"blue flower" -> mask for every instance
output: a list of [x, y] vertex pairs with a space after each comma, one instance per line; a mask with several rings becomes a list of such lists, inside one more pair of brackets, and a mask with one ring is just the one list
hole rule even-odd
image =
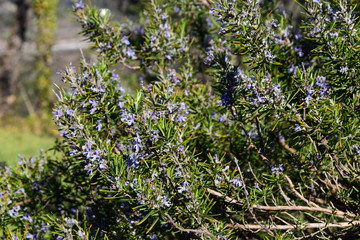
[[341, 66], [340, 69], [340, 73], [345, 74], [348, 72], [348, 67], [347, 66], [343, 67], [345, 66]]
[[240, 177], [235, 177], [229, 182], [233, 183], [236, 187], [242, 187], [243, 186], [243, 182]]
[[75, 8], [78, 9], [83, 9], [84, 7], [83, 2], [82, 4], [82, 0], [81, 0], [77, 3], [75, 3]]
[[123, 44], [127, 45], [131, 44], [130, 43], [128, 39], [128, 36], [124, 36], [121, 41]]
[[170, 198], [166, 197], [163, 197], [162, 200], [161, 204], [166, 207], [170, 207], [171, 206], [171, 202]]
[[101, 124], [101, 120], [97, 120], [97, 126], [96, 127], [98, 131], [101, 131], [102, 125]]
[[220, 116], [219, 121], [221, 122], [225, 122], [227, 119], [226, 115], [224, 114]]
[[170, 114], [174, 112], [173, 111], [176, 105], [174, 104], [169, 104], [168, 106], [168, 110]]
[[307, 89], [307, 95], [305, 99], [306, 103], [309, 104], [309, 101], [313, 99], [311, 96], [312, 94], [315, 90], [312, 89], [312, 84], [310, 84]]
[[184, 151], [185, 147], [182, 145], [180, 145], [177, 149], [178, 152], [180, 152]]
[[224, 94], [221, 95], [221, 106], [229, 106], [231, 103], [231, 98], [228, 94], [230, 93], [226, 90]]
[[179, 114], [176, 119], [177, 122], [181, 123], [186, 121], [186, 116], [182, 115], [184, 114]]
[[358, 143], [356, 143], [352, 146], [354, 150], [358, 153], [360, 153], [360, 147], [356, 144]]
[[136, 60], [136, 56], [134, 48], [130, 46], [129, 47], [125, 47], [125, 45], [122, 49], [123, 54], [128, 57], [134, 60], [135, 58]]
[[85, 239], [86, 236], [85, 235], [83, 231], [79, 230], [78, 231], [78, 235], [81, 239]]
[[94, 114], [95, 110], [96, 112], [97, 106], [99, 102], [95, 100], [89, 100], [89, 102], [92, 106], [92, 110], [91, 108], [90, 113], [91, 115]]
[[284, 170], [283, 164], [279, 164], [278, 166], [276, 165], [272, 166], [271, 169], [272, 172], [283, 172]]
[[127, 123], [129, 126], [135, 123], [135, 114], [127, 113], [126, 110], [123, 110], [122, 118], [121, 119], [122, 121]]
[[69, 132], [68, 129], [66, 129], [60, 132], [60, 136], [65, 137], [67, 136]]
[[289, 72], [293, 74], [296, 74], [297, 72], [297, 66], [293, 65], [295, 64], [290, 64], [289, 68]]
[[58, 105], [56, 109], [53, 110], [53, 114], [57, 121], [59, 120], [59, 118], [63, 116], [63, 113], [60, 106]]

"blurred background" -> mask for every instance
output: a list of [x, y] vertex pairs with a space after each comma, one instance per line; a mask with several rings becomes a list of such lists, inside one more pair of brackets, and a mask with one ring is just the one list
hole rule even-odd
[[[55, 84], [62, 87], [60, 72], [64, 70], [66, 65], [71, 62], [77, 67], [81, 57], [81, 48], [86, 58], [94, 57], [89, 54], [88, 43], [79, 35], [80, 27], [71, 12], [74, 0], [0, 0], [0, 147], [0, 165], [13, 165], [17, 162], [19, 153], [27, 157], [40, 154], [40, 148], [46, 149], [52, 147], [58, 135], [52, 120], [52, 106], [57, 101], [52, 89], [56, 90]], [[136, 0], [91, 0], [92, 5], [102, 8], [107, 8], [111, 10], [115, 21], [136, 21], [141, 4]]]

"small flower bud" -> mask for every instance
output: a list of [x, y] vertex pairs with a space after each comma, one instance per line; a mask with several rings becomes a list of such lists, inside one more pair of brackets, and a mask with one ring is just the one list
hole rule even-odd
[[110, 16], [110, 10], [105, 8], [102, 8], [100, 11], [100, 17], [105, 18], [106, 16]]

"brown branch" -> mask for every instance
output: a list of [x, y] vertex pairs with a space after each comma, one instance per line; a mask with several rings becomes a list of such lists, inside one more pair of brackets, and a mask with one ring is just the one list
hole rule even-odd
[[127, 68], [129, 69], [136, 70], [140, 69], [142, 67], [138, 66], [132, 66], [128, 64], [124, 61], [120, 62]]
[[211, 194], [224, 199], [226, 201], [224, 202], [240, 205], [244, 205], [244, 202], [240, 201], [234, 199], [224, 195], [216, 191], [209, 188], [205, 188], [207, 189], [205, 190]]
[[[177, 224], [168, 213], [165, 213], [166, 218], [167, 218], [172, 225], [179, 230], [183, 232], [190, 233], [194, 233], [208, 236], [209, 237], [214, 237], [214, 235], [212, 234], [207, 230], [205, 228], [200, 230], [198, 229], [186, 229], [179, 226]], [[214, 239], [218, 240], [216, 239], [219, 239], [215, 237]]]
[[287, 211], [285, 210], [292, 211], [307, 211], [322, 212], [326, 213], [333, 214], [336, 216], [341, 217], [351, 216], [355, 217], [356, 216], [350, 213], [346, 213], [342, 211], [335, 210], [319, 207], [298, 206], [258, 206], [256, 205], [251, 207], [254, 209], [268, 211]]
[[205, 0], [201, 0], [201, 4], [205, 5], [207, 8], [211, 9], [211, 5], [210, 5], [209, 1]]
[[307, 204], [312, 205], [316, 207], [320, 207], [320, 206], [313, 202], [307, 199], [295, 189], [295, 187], [291, 180], [288, 176], [284, 174], [285, 179], [286, 179], [289, 184], [290, 188], [295, 194], [296, 196], [307, 203]]
[[297, 151], [289, 146], [289, 145], [286, 144], [285, 141], [283, 141], [279, 139], [278, 141], [280, 144], [281, 145], [288, 151], [292, 154], [297, 156], [299, 155]]
[[264, 229], [263, 226], [254, 224], [228, 224], [227, 226], [231, 228], [237, 228], [245, 230], [258, 230], [262, 231], [275, 230], [287, 230], [299, 228], [303, 229], [330, 228], [342, 228], [351, 227], [355, 226], [360, 225], [360, 221], [352, 221], [354, 222], [349, 222], [329, 223], [306, 223], [301, 226], [295, 225], [274, 225], [268, 226]]

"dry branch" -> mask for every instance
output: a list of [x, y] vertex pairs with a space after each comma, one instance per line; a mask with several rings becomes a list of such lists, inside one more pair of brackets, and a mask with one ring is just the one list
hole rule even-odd
[[305, 223], [302, 225], [276, 225], [266, 226], [266, 228], [263, 228], [263, 225], [249, 224], [229, 224], [226, 226], [233, 228], [237, 228], [245, 230], [257, 230], [261, 231], [278, 230], [287, 230], [299, 228], [304, 229], [311, 229], [332, 228], [342, 228], [353, 227], [359, 225], [360, 225], [360, 221], [352, 221], [354, 222], [349, 222], [329, 223]]

